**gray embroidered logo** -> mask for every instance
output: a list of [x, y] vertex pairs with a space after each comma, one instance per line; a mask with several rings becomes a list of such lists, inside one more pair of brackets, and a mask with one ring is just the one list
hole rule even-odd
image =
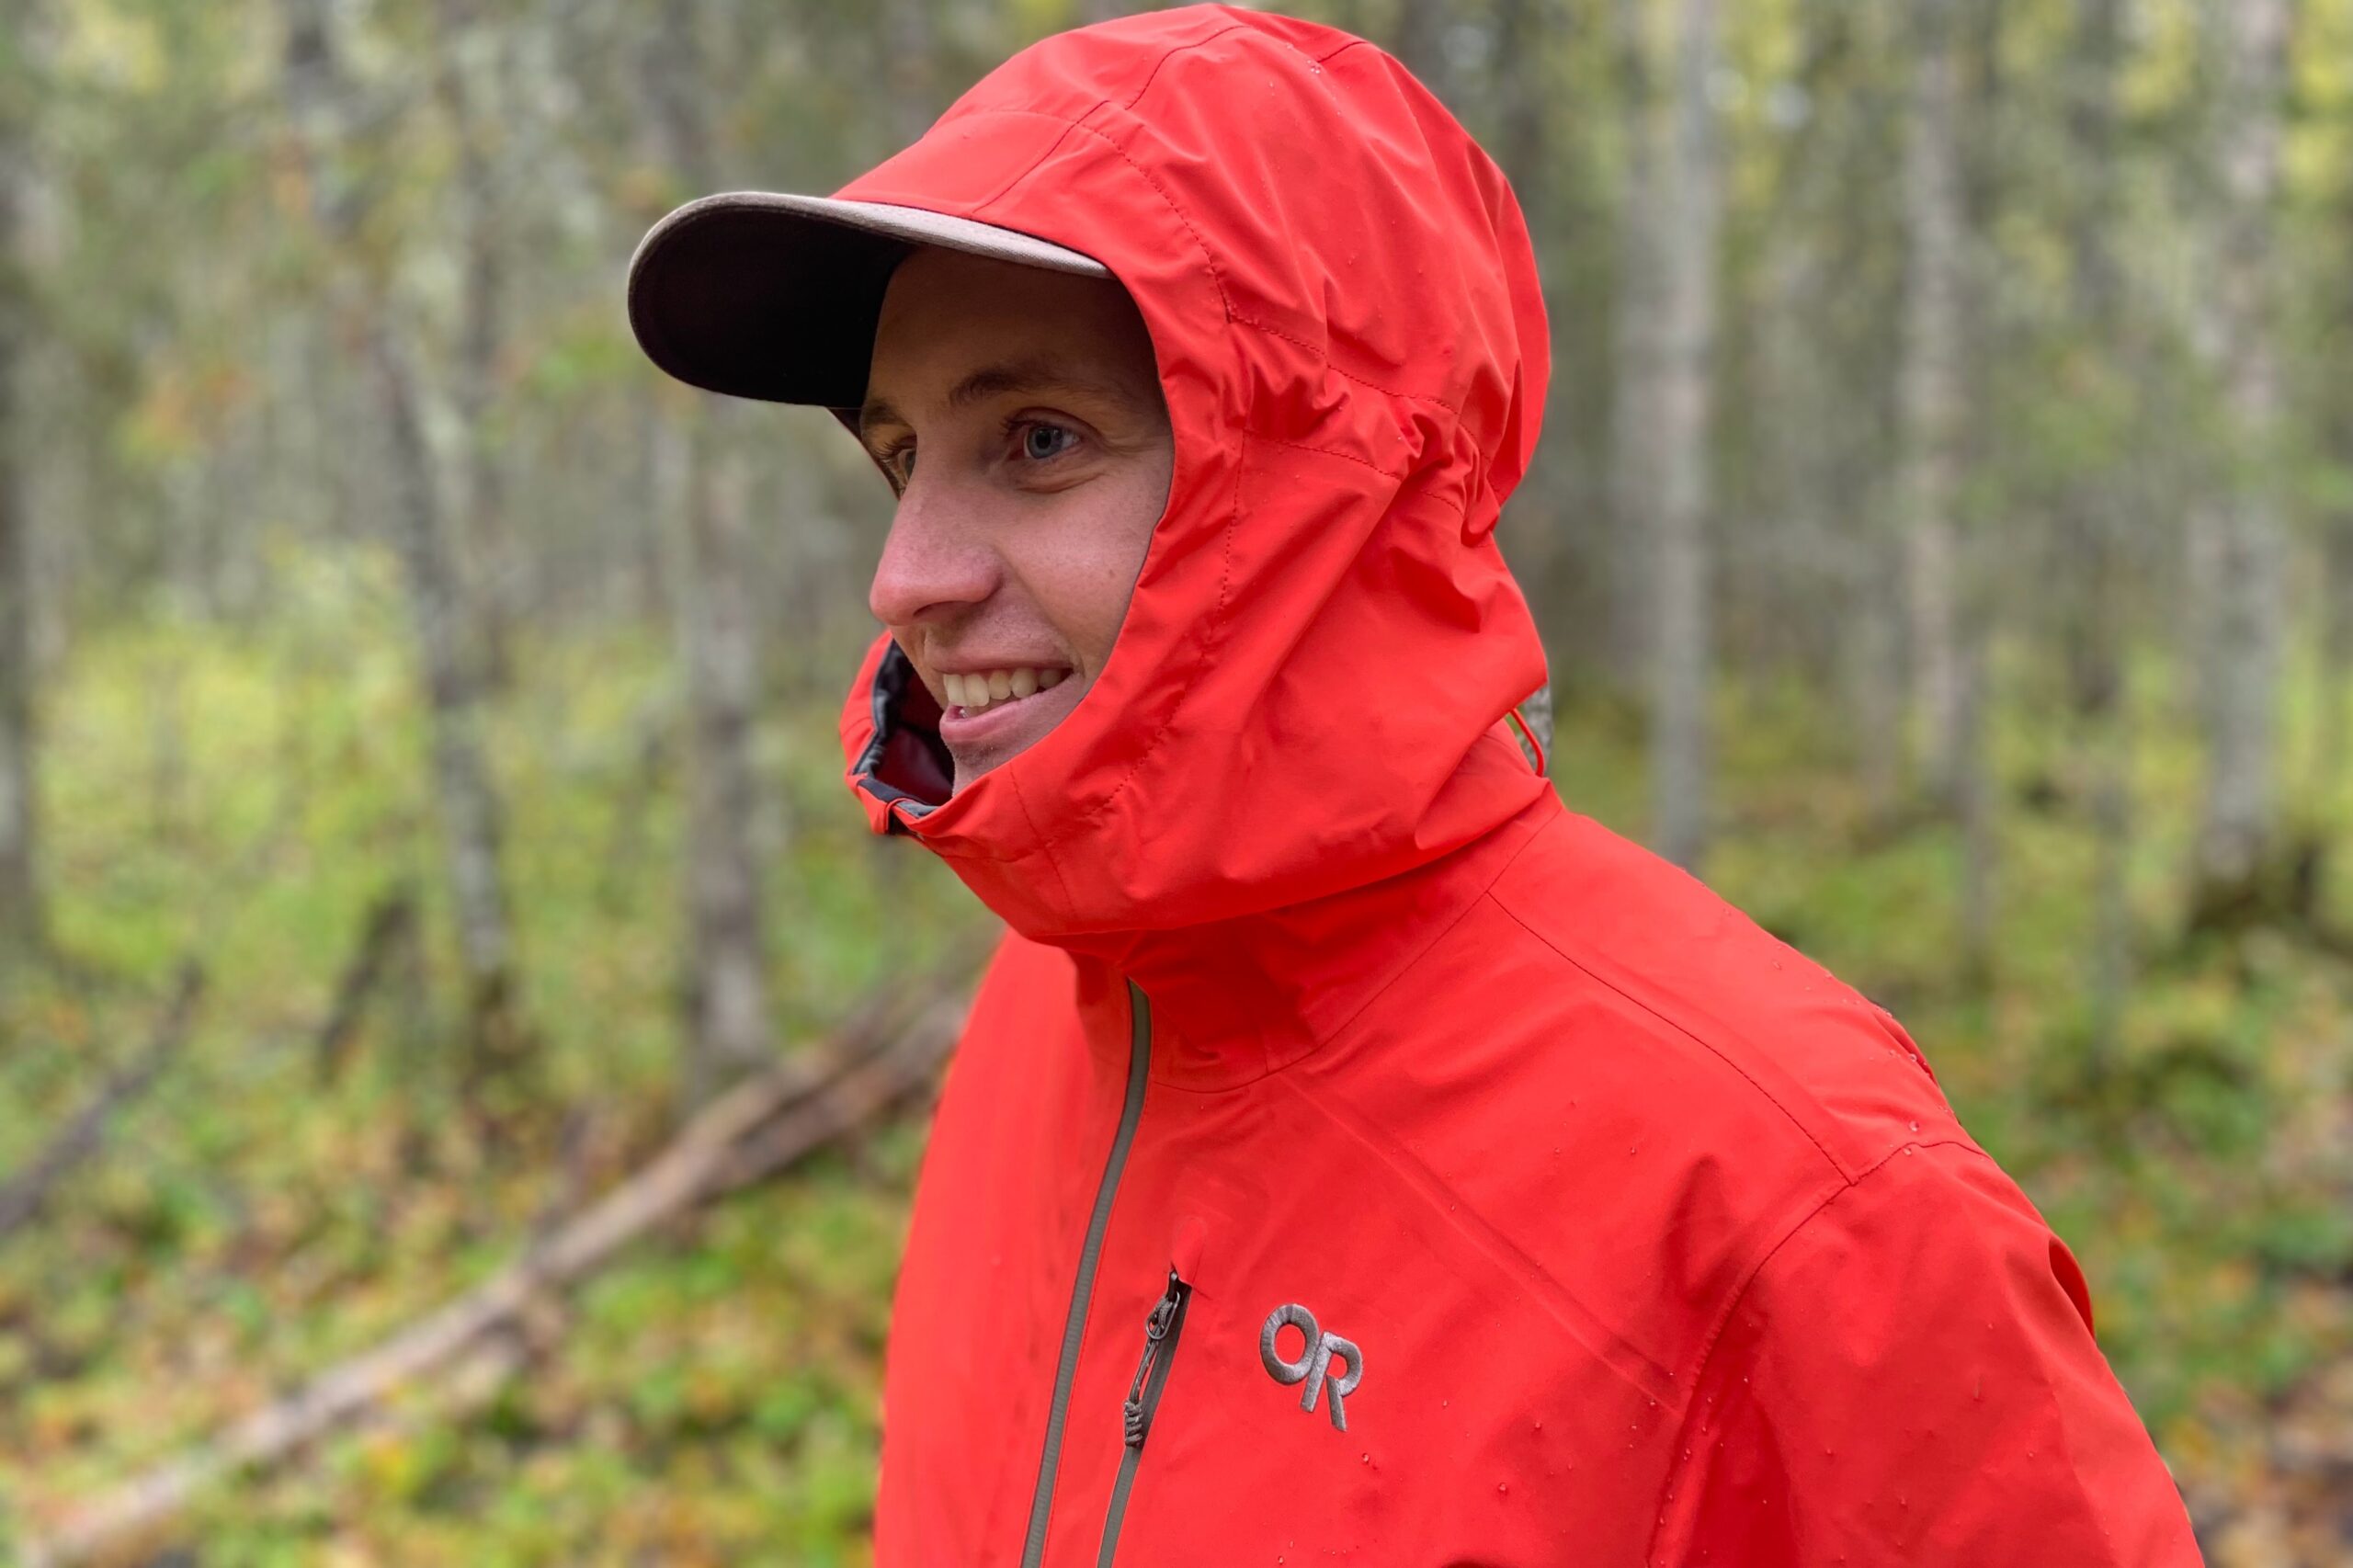
[[[1335, 1428], [1347, 1431], [1343, 1400], [1359, 1385], [1363, 1370], [1361, 1354], [1353, 1341], [1321, 1331], [1313, 1314], [1302, 1305], [1292, 1303], [1277, 1307], [1263, 1325], [1260, 1345], [1262, 1362], [1276, 1381], [1287, 1385], [1306, 1383], [1300, 1407], [1313, 1412], [1320, 1392], [1329, 1392], [1328, 1412]], [[1304, 1337], [1304, 1347], [1298, 1361], [1286, 1360], [1278, 1353], [1277, 1341], [1279, 1331], [1287, 1324], [1298, 1326]], [[1329, 1376], [1329, 1365], [1336, 1356], [1346, 1363], [1345, 1374]]]

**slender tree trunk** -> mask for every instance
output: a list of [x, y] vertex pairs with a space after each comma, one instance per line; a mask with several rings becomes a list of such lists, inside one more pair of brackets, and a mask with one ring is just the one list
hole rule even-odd
[[2280, 500], [2269, 469], [2276, 457], [2281, 388], [2273, 335], [2272, 271], [2276, 264], [2275, 211], [2279, 177], [2284, 70], [2290, 23], [2289, 0], [2212, 0], [2222, 64], [2213, 153], [2222, 201], [2220, 250], [2214, 292], [2228, 455], [2220, 504], [2211, 518], [2211, 643], [2201, 662], [2211, 679], [2206, 708], [2210, 769], [2198, 843], [2196, 909], [2202, 919], [2249, 907], [2273, 848], [2277, 824], [2275, 766], [2278, 696], [2286, 604], [2286, 540]]
[[[705, 398], [687, 416], [690, 423], [667, 454], [683, 545], [675, 606], [688, 699], [688, 993], [691, 1034], [681, 1089], [687, 1108], [697, 1107], [770, 1054], [772, 1041], [762, 916], [757, 783], [751, 749], [758, 694], [756, 631], [747, 594], [748, 475], [742, 452], [724, 439], [733, 409]], [[670, 0], [665, 28], [645, 60], [645, 79], [666, 159], [696, 189], [712, 188], [716, 165], [699, 80], [689, 4]], [[903, 81], [903, 125], [915, 125], [915, 86]], [[909, 6], [900, 0], [893, 16], [904, 21]]]
[[[2131, 816], [2128, 767], [2131, 738], [2124, 704], [2122, 573], [2125, 538], [2122, 500], [2106, 460], [2075, 479], [2060, 518], [2063, 568], [2069, 588], [2067, 668], [2080, 770], [2086, 778], [2095, 838], [2093, 949], [2088, 985], [2088, 1037], [2096, 1066], [2112, 1058], [2131, 979], [2131, 944], [2126, 880]], [[2111, 168], [2123, 0], [2090, 0], [2078, 11], [2078, 34], [2071, 63], [2070, 136], [2079, 177], [2073, 202], [2072, 295], [2080, 329], [2089, 335], [2097, 360], [2115, 377], [2129, 373], [2120, 326], [2121, 285], [2112, 243], [2116, 218]]]
[[1961, 461], [1961, 324], [1964, 233], [1959, 141], [1960, 89], [1952, 0], [1914, 0], [1914, 81], [1904, 169], [1904, 208], [1909, 254], [1905, 302], [1905, 337], [1899, 389], [1902, 426], [1896, 494], [1905, 548], [1913, 714], [1922, 781], [1932, 797], [1951, 806], [1961, 766], [1962, 672], [1959, 619], [1961, 565], [1954, 511]]
[[1547, 37], [1553, 19], [1551, 0], [1497, 0], [1495, 89], [1496, 98], [1495, 154], [1510, 181], [1529, 229], [1540, 252], [1551, 211], [1552, 156], [1555, 140], [1548, 135], [1546, 108], [1549, 98]]
[[1457, 8], [1444, 0], [1398, 0], [1388, 41], [1390, 51], [1431, 93], [1452, 107], [1454, 85], [1447, 51], [1447, 32]]
[[[356, 321], [378, 422], [384, 435], [392, 492], [390, 517], [403, 565], [429, 706], [434, 784], [466, 973], [470, 1075], [479, 1087], [486, 1077], [508, 1075], [525, 1052], [513, 981], [509, 915], [500, 858], [500, 806], [483, 740], [478, 680], [470, 656], [470, 625], [450, 551], [437, 471], [425, 435], [418, 372], [394, 329], [381, 289], [355, 278], [337, 286]], [[321, 151], [340, 138], [351, 90], [337, 53], [331, 16], [320, 0], [285, 0], [287, 91], [310, 156], [314, 214], [335, 244], [348, 245], [365, 216], [365, 198], [331, 199], [322, 187]]]
[[[688, 1089], [689, 1103], [699, 1105], [769, 1058], [771, 1048], [756, 825], [760, 803], [752, 752], [759, 689], [755, 627], [746, 587], [751, 473], [741, 449], [721, 448], [690, 465], [694, 477], [683, 519], [691, 569], [682, 576], [681, 649], [693, 695], [689, 768], [688, 915], [697, 961], [690, 984], [696, 1048]], [[702, 439], [724, 429], [740, 410], [712, 409]]]
[[22, 107], [25, 84], [0, 74], [0, 974], [39, 944], [42, 931], [38, 857], [34, 705], [34, 660], [31, 525], [24, 468], [29, 449], [21, 426], [22, 360], [28, 346], [28, 304], [18, 267], [21, 212], [30, 158], [29, 114]]
[[2346, 712], [2348, 675], [2353, 675], [2353, 513], [2334, 509], [2320, 524], [2321, 569], [2318, 612], [2322, 616], [2320, 687], [2308, 789], [2313, 801], [2326, 806], [2343, 789], [2347, 751]]
[[394, 493], [391, 510], [432, 716], [431, 744], [435, 788], [458, 921], [478, 1068], [506, 1068], [517, 1051], [509, 915], [500, 855], [502, 813], [483, 740], [480, 691], [467, 655], [468, 642], [457, 574], [447, 540], [436, 474], [420, 418], [421, 398], [414, 369], [392, 331], [378, 317], [366, 327], [368, 353], [391, 453]]
[[1620, 0], [1616, 9], [1620, 45], [1619, 74], [1629, 121], [1627, 169], [1618, 218], [1608, 460], [1608, 634], [1604, 647], [1606, 671], [1620, 689], [1633, 690], [1646, 678], [1655, 658], [1656, 631], [1653, 621], [1658, 541], [1654, 533], [1655, 499], [1663, 466], [1665, 352], [1663, 278], [1670, 220], [1659, 180], [1669, 158], [1673, 129], [1671, 102], [1659, 85], [1655, 46], [1643, 7]]
[[1721, 181], [1717, 125], [1710, 93], [1717, 65], [1717, 0], [1681, 0], [1677, 8], [1670, 136], [1665, 139], [1654, 200], [1665, 216], [1658, 343], [1660, 427], [1648, 484], [1652, 530], [1656, 540], [1652, 752], [1655, 845], [1661, 854], [1687, 867], [1696, 867], [1706, 848], [1712, 744], [1707, 712], [1712, 670], [1710, 552], [1707, 536]]
[[497, 359], [504, 341], [506, 293], [499, 173], [494, 153], [494, 116], [484, 112], [483, 83], [470, 78], [463, 49], [478, 16], [480, 0], [440, 0], [439, 96], [451, 122], [458, 153], [455, 190], [460, 233], [460, 320], [452, 396], [460, 425], [460, 534], [474, 562], [470, 661], [487, 688], [504, 688], [512, 678], [512, 633], [521, 613], [519, 579], [523, 560], [506, 508], [505, 472], [495, 407]]
[[884, 0], [889, 7], [884, 17], [889, 46], [885, 85], [891, 122], [902, 144], [911, 144], [926, 131], [945, 105], [938, 101], [938, 50], [935, 36], [934, 6], [929, 0]]
[[1989, 639], [1985, 626], [1972, 613], [1958, 634], [1955, 706], [1955, 772], [1952, 783], [1952, 805], [1961, 829], [1962, 849], [1960, 908], [1962, 967], [1968, 983], [1981, 993], [1991, 989], [1995, 971], [1997, 904], [1996, 782], [1992, 773], [1987, 742]]

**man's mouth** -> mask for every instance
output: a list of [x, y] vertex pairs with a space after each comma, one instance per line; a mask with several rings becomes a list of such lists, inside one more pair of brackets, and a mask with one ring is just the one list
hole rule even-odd
[[1070, 675], [1069, 669], [1051, 666], [1024, 667], [983, 671], [942, 673], [941, 678], [949, 706], [961, 709], [966, 715], [976, 715], [995, 705], [1022, 699], [1052, 687]]

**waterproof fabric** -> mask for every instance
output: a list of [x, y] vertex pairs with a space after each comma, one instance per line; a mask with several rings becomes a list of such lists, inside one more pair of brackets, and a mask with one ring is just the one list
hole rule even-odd
[[[992, 73], [914, 146], [839, 193], [997, 222], [1103, 259], [1133, 295], [1150, 329], [1176, 431], [1175, 481], [1113, 654], [1084, 702], [1036, 745], [946, 801], [934, 707], [885, 638], [871, 649], [843, 712], [849, 779], [876, 828], [917, 838], [1011, 925], [949, 1074], [921, 1181], [892, 1325], [876, 1537], [884, 1568], [1017, 1564], [1044, 1484], [1043, 1563], [1098, 1562], [1148, 1315], [1174, 1271], [1190, 1291], [1115, 1544], [1119, 1564], [2191, 1563], [2196, 1551], [2169, 1478], [2094, 1343], [2083, 1276], [2027, 1200], [1966, 1135], [1898, 1023], [1673, 868], [1563, 808], [1502, 722], [1545, 677], [1537, 635], [1493, 532], [1536, 442], [1549, 366], [1531, 248], [1506, 180], [1439, 105], [1386, 54], [1342, 32], [1213, 6], [1140, 17], [1050, 39]], [[1054, 1462], [1042, 1465], [1067, 1317], [1126, 1098], [1138, 993], [1151, 1014], [1146, 1087], [1105, 1218]], [[1286, 1306], [1327, 1335], [1328, 1377], [1301, 1385], [1273, 1369], [1311, 1359], [1303, 1326], [1261, 1335]]]

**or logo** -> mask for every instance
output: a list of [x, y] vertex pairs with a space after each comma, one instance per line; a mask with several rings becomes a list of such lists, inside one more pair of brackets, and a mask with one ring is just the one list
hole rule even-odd
[[[1328, 1410], [1334, 1426], [1344, 1432], [1347, 1428], [1343, 1400], [1360, 1384], [1363, 1368], [1359, 1347], [1346, 1338], [1322, 1332], [1311, 1311], [1293, 1302], [1278, 1307], [1268, 1316], [1262, 1329], [1260, 1346], [1262, 1361], [1269, 1374], [1280, 1384], [1306, 1384], [1300, 1407], [1313, 1413], [1320, 1392], [1329, 1392]], [[1296, 1325], [1305, 1337], [1302, 1357], [1296, 1362], [1283, 1358], [1276, 1349], [1279, 1333], [1285, 1325]], [[1336, 1356], [1346, 1363], [1344, 1374], [1330, 1376], [1329, 1367]]]

